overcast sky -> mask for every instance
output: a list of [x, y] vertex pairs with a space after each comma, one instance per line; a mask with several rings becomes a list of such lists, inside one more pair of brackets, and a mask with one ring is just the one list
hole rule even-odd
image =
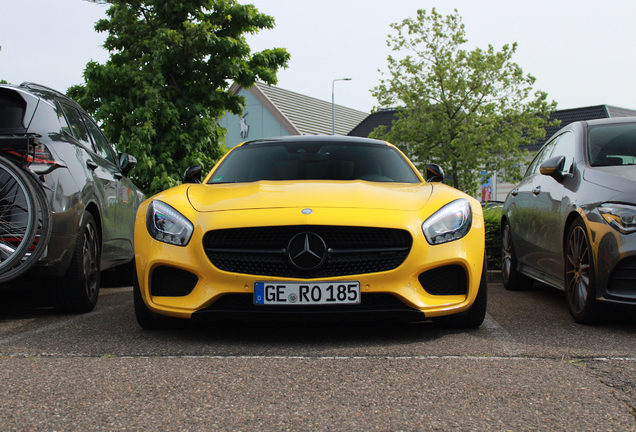
[[[546, 91], [550, 100], [557, 100], [559, 109], [605, 104], [636, 110], [636, 24], [636, 2], [632, 0], [536, 0], [530, 1], [508, 0], [391, 0], [252, 0], [258, 10], [276, 18], [276, 28], [247, 38], [254, 51], [275, 47], [286, 47], [292, 56], [288, 69], [279, 73], [279, 87], [331, 102], [332, 82], [336, 78], [351, 77], [352, 81], [335, 83], [335, 99], [337, 104], [368, 112], [377, 104], [369, 91], [379, 83], [379, 70], [386, 70], [386, 59], [390, 52], [386, 44], [390, 24], [415, 15], [417, 9], [429, 10], [435, 6], [441, 14], [450, 14], [456, 7], [463, 19], [469, 41], [466, 48], [486, 48], [490, 43], [499, 51], [504, 44], [518, 42], [519, 48], [512, 60], [538, 79], [534, 88]], [[89, 60], [105, 63], [109, 54], [101, 46], [106, 35], [94, 32], [94, 22], [105, 16], [106, 7], [81, 0], [0, 0], [0, 78], [16, 84], [25, 81], [32, 81], [64, 91], [71, 85], [83, 82], [83, 70]]]

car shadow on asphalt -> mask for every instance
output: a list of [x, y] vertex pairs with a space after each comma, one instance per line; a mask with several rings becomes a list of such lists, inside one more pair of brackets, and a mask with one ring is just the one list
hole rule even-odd
[[21, 278], [10, 282], [0, 287], [0, 321], [15, 319], [23, 319], [54, 315], [58, 313], [53, 308], [51, 299], [44, 281], [40, 280], [34, 280]]
[[226, 320], [228, 321], [190, 323], [179, 331], [179, 336], [184, 341], [210, 344], [219, 343], [235, 343], [239, 340], [242, 344], [303, 345], [316, 346], [327, 345], [333, 347], [334, 343], [345, 346], [362, 344], [373, 346], [419, 343], [437, 340], [451, 333], [466, 332], [479, 332], [479, 329], [464, 330], [444, 328], [430, 321], [412, 323], [389, 320], [363, 321], [321, 322], [257, 322]]
[[[12, 319], [24, 319], [48, 316], [62, 315], [62, 313], [55, 310], [53, 306], [53, 301], [49, 292], [50, 280], [39, 278], [29, 277], [28, 275], [6, 283], [0, 286], [0, 321]], [[100, 289], [102, 292], [110, 288], [119, 288], [123, 286], [116, 273], [107, 271], [100, 274]]]
[[[532, 301], [564, 311], [570, 320], [564, 291], [545, 284], [535, 282], [531, 288], [521, 291], [505, 291], [511, 296], [520, 295]], [[636, 309], [633, 307], [624, 307], [613, 305], [606, 305], [606, 314], [602, 322], [591, 326], [600, 326], [609, 328], [614, 327], [620, 327], [624, 330], [632, 329], [636, 332]], [[583, 324], [583, 328], [587, 327]]]

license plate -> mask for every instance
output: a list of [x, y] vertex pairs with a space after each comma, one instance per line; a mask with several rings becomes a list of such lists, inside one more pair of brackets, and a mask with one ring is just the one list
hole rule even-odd
[[254, 289], [254, 304], [259, 305], [315, 305], [360, 304], [360, 281], [318, 282], [305, 283], [303, 282], [286, 282], [255, 282]]

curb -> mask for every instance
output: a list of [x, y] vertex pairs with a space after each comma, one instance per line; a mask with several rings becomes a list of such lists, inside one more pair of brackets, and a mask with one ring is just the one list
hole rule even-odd
[[487, 273], [487, 279], [489, 283], [503, 283], [502, 279], [501, 272], [500, 270], [488, 270]]

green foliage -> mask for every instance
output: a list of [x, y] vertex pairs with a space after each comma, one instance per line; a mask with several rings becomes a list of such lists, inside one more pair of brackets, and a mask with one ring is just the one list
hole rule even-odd
[[501, 209], [494, 208], [492, 209], [484, 209], [485, 235], [487, 262], [488, 270], [497, 270], [501, 269], [501, 230], [500, 226], [501, 222]]
[[190, 165], [201, 164], [208, 169], [224, 152], [224, 130], [218, 126], [218, 121], [226, 111], [240, 115], [245, 102], [243, 97], [233, 95], [229, 90], [232, 81], [249, 88], [258, 80], [275, 85], [277, 69], [286, 66], [290, 56], [285, 49], [278, 48], [252, 53], [243, 35], [275, 27], [273, 18], [258, 12], [254, 5], [238, 5], [235, 0], [109, 0], [108, 19], [99, 20], [95, 26], [96, 31], [108, 33], [104, 46], [110, 53], [110, 59], [104, 64], [89, 62], [84, 73], [85, 84], [68, 88], [67, 93], [102, 122], [103, 129], [119, 150], [133, 154], [139, 162], [132, 174], [133, 180], [149, 195], [178, 184], [184, 171]]
[[389, 56], [387, 72], [379, 85], [372, 90], [380, 105], [385, 107], [398, 106], [398, 117], [388, 134], [385, 127], [374, 131], [373, 136], [391, 141], [403, 149], [412, 160], [423, 165], [430, 162], [438, 163], [452, 179], [453, 186], [474, 195], [482, 179], [480, 167], [490, 164], [500, 170], [505, 169], [504, 181], [515, 181], [522, 177], [518, 167], [526, 154], [518, 147], [544, 137], [549, 113], [557, 108], [555, 102], [547, 103], [547, 93], [531, 90], [536, 78], [524, 74], [521, 68], [510, 60], [518, 45], [506, 45], [497, 53], [491, 45], [485, 50], [477, 48], [469, 51], [459, 48], [467, 42], [464, 26], [458, 12], [444, 17], [433, 9], [429, 16], [424, 10], [418, 10], [417, 16], [391, 25], [398, 35], [389, 35], [387, 45], [400, 54], [400, 58]]
[[9, 83], [5, 80], [0, 80], [0, 84], [7, 84]]

